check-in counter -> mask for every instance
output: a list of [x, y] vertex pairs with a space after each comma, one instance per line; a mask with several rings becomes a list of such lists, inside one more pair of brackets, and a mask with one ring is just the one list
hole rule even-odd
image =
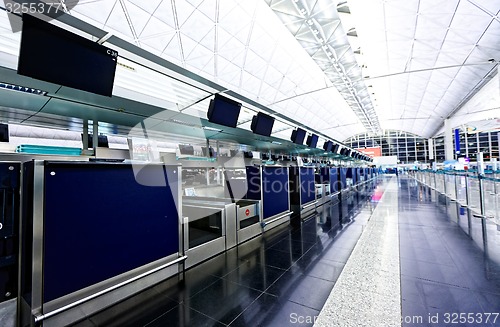
[[[262, 220], [261, 195], [257, 190], [256, 185], [260, 185], [261, 180], [260, 173], [255, 176], [247, 177], [247, 168], [232, 168], [224, 170], [225, 187], [225, 197], [236, 204], [236, 232], [236, 243], [240, 244], [250, 239], [262, 234]], [[249, 172], [254, 173], [253, 168]], [[249, 190], [249, 183], [253, 184], [251, 185]]]
[[[234, 203], [232, 199], [222, 198], [186, 196], [183, 199], [183, 216], [189, 219], [188, 228], [184, 228], [188, 257], [186, 263], [188, 267], [193, 265], [225, 250], [227, 250], [251, 238], [261, 234], [259, 201], [253, 200], [239, 200]], [[197, 234], [202, 238], [195, 240]], [[206, 234], [205, 238], [202, 234]]]
[[318, 202], [323, 200], [323, 188], [320, 184], [318, 188], [315, 182], [315, 171], [314, 167], [301, 167], [293, 166], [289, 168], [290, 199], [291, 207], [294, 213], [302, 218], [306, 218], [310, 215], [316, 212], [316, 209]]
[[236, 220], [236, 241], [238, 245], [262, 233], [261, 224], [260, 200], [254, 200], [244, 199], [236, 202], [236, 213], [237, 211]]
[[261, 200], [260, 210], [262, 233], [280, 225], [289, 223], [292, 212], [290, 210], [290, 202], [288, 189], [289, 173], [288, 168], [279, 166], [246, 166], [247, 190], [245, 199], [256, 200]]
[[138, 292], [182, 271], [185, 258], [182, 241], [180, 208], [181, 200], [180, 167], [175, 165], [76, 162], [32, 161], [23, 164], [21, 235], [21, 277], [19, 295], [19, 326], [66, 326], [93, 314], [129, 297]]
[[189, 197], [183, 197], [182, 213], [183, 217], [183, 235], [185, 252], [187, 257], [186, 262], [186, 269], [222, 252], [236, 244], [235, 235], [230, 230], [235, 230], [236, 208], [234, 204], [223, 201], [207, 200], [203, 198]]
[[321, 192], [322, 196], [317, 198], [318, 202], [318, 206], [328, 203], [332, 200], [332, 182], [336, 183], [336, 181], [332, 180], [331, 175], [331, 170], [337, 168], [325, 167], [321, 167], [315, 176], [316, 188], [321, 188]]

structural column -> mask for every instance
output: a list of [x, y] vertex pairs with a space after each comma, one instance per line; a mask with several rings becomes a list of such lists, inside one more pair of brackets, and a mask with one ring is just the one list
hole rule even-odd
[[453, 130], [451, 126], [449, 118], [444, 121], [444, 136], [445, 156], [445, 160], [454, 160], [453, 138]]

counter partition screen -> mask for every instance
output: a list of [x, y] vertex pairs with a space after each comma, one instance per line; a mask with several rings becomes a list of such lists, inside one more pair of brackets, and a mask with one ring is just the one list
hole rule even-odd
[[342, 185], [340, 181], [339, 180], [339, 168], [331, 168], [329, 169], [330, 175], [329, 174], [330, 180], [330, 190], [331, 194], [333, 194], [342, 190]]
[[[26, 176], [33, 176], [35, 182], [33, 197], [39, 202], [40, 188], [36, 181], [43, 180], [43, 215], [39, 214], [40, 209], [26, 207], [26, 211], [32, 210], [33, 226], [42, 226], [41, 230], [33, 229], [33, 245], [38, 237], [43, 239], [43, 251], [39, 260], [33, 252], [33, 262], [41, 261], [42, 275], [34, 278], [41, 278], [43, 286], [42, 299], [44, 304], [54, 300], [167, 257], [180, 252], [179, 231], [179, 216], [177, 210], [179, 179], [178, 166], [146, 165], [138, 167], [126, 164], [75, 162], [43, 162], [40, 168], [32, 164], [26, 166]], [[163, 178], [166, 182], [164, 186], [145, 186], [135, 180], [144, 182]], [[24, 237], [25, 248], [30, 248], [28, 237]], [[35, 267], [31, 273], [40, 274]], [[136, 176], [133, 168], [140, 172]]]
[[300, 167], [300, 182], [301, 204], [303, 205], [316, 199], [315, 192], [315, 178], [314, 176], [315, 172], [313, 167]]
[[262, 176], [263, 218], [265, 219], [281, 213], [289, 211], [288, 175], [288, 169], [285, 167], [262, 167]]

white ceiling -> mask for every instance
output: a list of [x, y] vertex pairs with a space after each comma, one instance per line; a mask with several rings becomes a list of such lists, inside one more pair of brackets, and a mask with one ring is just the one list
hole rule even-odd
[[[352, 134], [365, 130], [361, 122], [323, 72], [264, 1], [226, 1], [200, 0], [176, 1], [102, 0], [98, 1], [80, 1], [71, 14], [98, 27], [111, 32], [159, 56], [220, 84], [225, 87], [336, 139], [341, 140]], [[199, 116], [206, 114], [206, 108], [201, 105], [185, 112]], [[290, 126], [288, 131], [273, 135], [289, 138]], [[240, 127], [250, 128], [247, 123]]]
[[[403, 1], [385, 0], [353, 0], [349, 1], [367, 67], [364, 72], [369, 78], [364, 81], [373, 87], [377, 104], [377, 111], [382, 127], [386, 129], [401, 129], [426, 137], [433, 136], [439, 129], [445, 119], [457, 110], [464, 100], [477, 91], [476, 86], [482, 86], [483, 79], [497, 66], [500, 56], [500, 24], [499, 20], [500, 0], [407, 0]], [[496, 63], [488, 62], [492, 58]]]
[[[80, 0], [70, 13], [76, 17], [124, 39], [148, 51], [183, 67], [335, 139], [342, 140], [366, 130], [351, 102], [347, 102], [343, 93], [336, 83], [312, 57], [311, 53], [296, 37], [278, 13], [296, 13], [298, 3], [306, 8], [332, 8], [332, 1], [320, 0], [147, 0]], [[382, 128], [403, 130], [428, 138], [438, 131], [444, 119], [457, 110], [464, 100], [473, 94], [496, 64], [487, 61], [500, 59], [500, 25], [499, 18], [500, 0], [349, 0], [346, 5], [340, 0], [343, 9], [338, 15], [343, 23], [338, 28], [349, 34], [350, 51], [356, 54], [359, 67], [353, 67], [360, 77], [347, 76], [358, 90], [368, 90], [368, 99], [373, 105]], [[8, 67], [14, 66], [18, 49], [19, 35], [8, 31], [8, 21], [5, 12], [0, 12], [0, 65]], [[163, 88], [156, 76], [144, 85], [125, 69], [118, 69], [116, 82], [120, 89], [132, 88], [131, 84]], [[201, 117], [206, 113], [206, 103], [202, 102], [197, 106], [191, 107], [184, 112]], [[324, 11], [308, 11], [295, 22], [326, 16]], [[290, 126], [279, 126], [275, 135], [289, 135]], [[190, 95], [185, 93], [181, 98], [188, 105]], [[192, 95], [192, 100], [199, 100], [204, 92]], [[245, 128], [249, 124], [240, 120]]]

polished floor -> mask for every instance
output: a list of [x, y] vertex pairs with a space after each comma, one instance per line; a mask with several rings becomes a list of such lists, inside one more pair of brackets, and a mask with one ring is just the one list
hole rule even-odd
[[494, 221], [475, 218], [470, 212], [438, 193], [433, 191], [412, 179], [400, 178], [399, 201], [399, 222], [401, 269], [402, 309], [403, 326], [500, 326], [500, 232]]
[[188, 270], [183, 281], [169, 280], [81, 322], [77, 326], [257, 326], [285, 326], [295, 322], [300, 326], [311, 326], [312, 322], [306, 320], [318, 315], [359, 238], [376, 204], [370, 200], [376, 183], [367, 183], [338, 203], [321, 206], [317, 214], [305, 220], [297, 227], [284, 226], [271, 231], [263, 237], [249, 241]]
[[338, 203], [322, 206], [318, 213], [295, 227], [285, 226], [230, 250], [188, 270], [181, 282], [175, 278], [166, 281], [77, 324], [79, 326], [312, 326], [319, 315], [317, 326], [500, 326], [500, 231], [494, 223], [476, 218], [445, 197], [409, 177], [383, 176], [373, 183], [368, 183]]

